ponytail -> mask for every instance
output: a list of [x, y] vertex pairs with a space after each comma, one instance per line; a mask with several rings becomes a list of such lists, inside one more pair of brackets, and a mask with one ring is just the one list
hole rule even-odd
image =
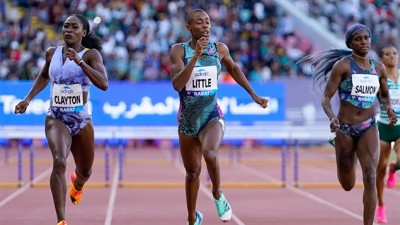
[[314, 88], [318, 86], [318, 89], [323, 91], [325, 88], [330, 75], [330, 71], [331, 71], [334, 64], [339, 60], [352, 53], [352, 50], [340, 49], [331, 49], [329, 50], [323, 50], [306, 56], [300, 59], [297, 63], [303, 63], [309, 61], [311, 62]]
[[92, 49], [96, 49], [100, 52], [102, 49], [101, 43], [101, 39], [93, 32], [90, 30], [90, 26], [89, 22], [87, 18], [79, 14], [74, 14], [71, 16], [74, 16], [78, 18], [81, 21], [83, 25], [83, 29], [86, 30], [86, 34], [82, 39], [82, 45], [86, 48]]

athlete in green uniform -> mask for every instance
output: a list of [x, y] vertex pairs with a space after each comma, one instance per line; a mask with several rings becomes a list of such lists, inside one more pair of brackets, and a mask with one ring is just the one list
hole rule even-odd
[[[387, 113], [382, 104], [380, 105], [381, 111], [378, 121], [378, 125], [380, 141], [380, 156], [377, 171], [377, 185], [378, 201], [377, 214], [376, 218], [379, 223], [387, 223], [386, 211], [386, 207], [383, 200], [384, 182], [385, 174], [386, 176], [387, 165], [391, 152], [391, 146], [394, 142], [394, 151], [396, 152], [397, 160], [390, 162], [388, 179], [386, 183], [388, 188], [393, 188], [396, 183], [396, 171], [400, 169], [400, 120], [393, 126], [389, 125], [390, 121]], [[389, 45], [381, 49], [379, 53], [380, 58], [386, 69], [388, 76], [387, 82], [390, 95], [391, 103], [392, 108], [398, 118], [400, 118], [400, 84], [399, 75], [400, 71], [398, 67], [398, 63], [399, 59], [396, 47]]]
[[218, 42], [212, 42], [208, 40], [210, 34], [211, 22], [207, 13], [201, 9], [195, 9], [188, 14], [186, 28], [192, 35], [190, 41], [173, 45], [170, 51], [171, 72], [173, 87], [180, 95], [180, 112], [178, 117], [179, 125], [178, 129], [180, 149], [186, 173], [185, 186], [189, 225], [200, 225], [204, 216], [195, 209], [200, 182], [199, 177], [201, 170], [201, 160], [203, 155], [205, 160], [212, 184], [212, 193], [219, 217], [225, 222], [231, 220], [232, 210], [220, 188], [220, 172], [218, 158], [218, 149], [224, 134], [224, 124], [223, 115], [217, 103], [218, 77], [221, 70], [221, 62], [238, 84], [242, 86], [261, 107], [267, 107], [267, 99], [259, 97], [252, 89], [244, 74], [230, 56], [228, 47], [224, 43]]

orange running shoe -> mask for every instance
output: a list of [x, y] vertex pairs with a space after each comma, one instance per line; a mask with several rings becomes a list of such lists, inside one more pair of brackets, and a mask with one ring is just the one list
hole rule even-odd
[[56, 225], [67, 225], [67, 221], [63, 220], [61, 221]]
[[83, 192], [83, 188], [79, 191], [78, 192], [75, 188], [74, 182], [76, 179], [76, 174], [74, 171], [71, 175], [72, 187], [71, 185], [70, 193], [70, 197], [73, 204], [79, 204], [81, 200]]

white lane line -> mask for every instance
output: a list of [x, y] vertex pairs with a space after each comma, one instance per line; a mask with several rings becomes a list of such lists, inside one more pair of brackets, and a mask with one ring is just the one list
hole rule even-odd
[[[363, 217], [360, 215], [354, 213], [344, 208], [334, 204], [317, 196], [305, 191], [299, 189], [292, 186], [287, 186], [286, 189], [287, 189], [302, 196], [310, 199], [329, 207], [333, 209], [348, 215], [356, 219], [363, 221]], [[374, 225], [378, 225], [379, 224], [373, 223]]]
[[[31, 188], [31, 182], [25, 184], [17, 190], [8, 196], [0, 202], [0, 208], [5, 205], [9, 202], [13, 200], [23, 193]], [[37, 176], [33, 179], [32, 183], [35, 183], [40, 181], [50, 174], [52, 170], [52, 167], [49, 168]]]
[[[212, 195], [210, 190], [207, 187], [207, 186], [200, 182], [200, 191], [204, 193], [207, 196], [213, 201], [213, 195]], [[232, 215], [232, 220], [238, 225], [245, 225], [245, 223], [238, 218], [233, 212]], [[186, 174], [186, 172], [182, 164], [175, 162], [174, 164], [179, 171], [183, 173], [181, 174]]]
[[398, 191], [395, 189], [387, 189], [386, 187], [385, 192], [398, 196], [400, 196], [400, 191]]
[[[286, 189], [300, 195], [304, 197], [312, 200], [322, 204], [331, 208], [337, 211], [341, 212], [354, 218], [359, 220], [363, 221], [363, 217], [335, 204], [310, 193], [294, 187], [290, 185], [287, 184]], [[269, 176], [267, 176], [261, 173], [253, 173], [263, 179], [268, 180], [269, 178]], [[374, 225], [377, 225], [375, 222]], [[247, 169], [251, 169], [253, 168], [249, 168]]]
[[[306, 165], [306, 168], [304, 169], [311, 170], [313, 171], [311, 172], [316, 172], [322, 175], [324, 175], [333, 176], [337, 178], [337, 175], [332, 173], [333, 172], [327, 169], [322, 169], [314, 166]], [[385, 187], [385, 192], [398, 196], [400, 196], [400, 191], [398, 191], [395, 189], [389, 189]], [[356, 180], [356, 183], [362, 183], [362, 180]], [[363, 175], [361, 174], [360, 174], [361, 176]], [[358, 177], [360, 177], [359, 175]]]
[[117, 192], [118, 191], [119, 175], [119, 160], [116, 160], [115, 166], [112, 183], [111, 186], [110, 196], [107, 209], [106, 216], [105, 220], [104, 225], [111, 225], [112, 223], [113, 212], [115, 204]]
[[239, 167], [243, 170], [246, 170], [247, 172], [256, 176], [262, 176], [264, 180], [269, 181], [267, 182], [278, 183], [282, 181], [276, 178], [263, 173], [255, 169], [248, 166], [246, 166], [242, 164], [235, 164], [235, 166]]
[[[202, 183], [200, 183], [200, 190], [213, 201], [214, 198], [209, 189]], [[232, 215], [232, 220], [236, 222], [236, 224], [241, 225], [245, 225], [245, 223], [238, 218], [233, 212]]]

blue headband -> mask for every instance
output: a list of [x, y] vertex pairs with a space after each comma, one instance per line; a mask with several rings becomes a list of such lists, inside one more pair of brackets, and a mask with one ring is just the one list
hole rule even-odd
[[368, 32], [369, 36], [371, 36], [371, 32], [370, 31], [365, 25], [357, 23], [351, 26], [346, 33], [345, 38], [345, 42], [347, 47], [350, 48], [350, 46], [349, 45], [353, 37], [354, 33], [360, 30], [364, 30]]

